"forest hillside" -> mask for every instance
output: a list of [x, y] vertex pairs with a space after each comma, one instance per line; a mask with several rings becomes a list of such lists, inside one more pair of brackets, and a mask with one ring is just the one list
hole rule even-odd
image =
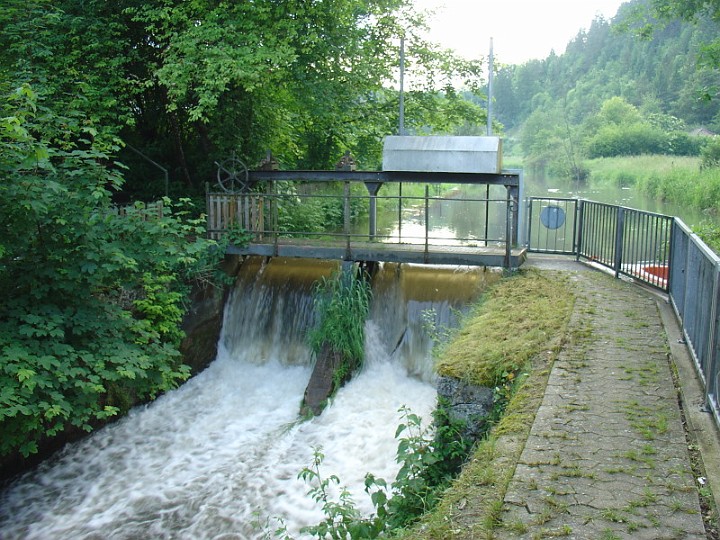
[[581, 162], [587, 158], [645, 154], [699, 155], [706, 140], [695, 136], [720, 132], [720, 100], [714, 99], [720, 82], [720, 74], [708, 54], [707, 46], [720, 36], [718, 25], [708, 17], [700, 17], [693, 21], [670, 20], [654, 23], [650, 32], [638, 17], [638, 10], [647, 5], [647, 0], [633, 0], [623, 4], [612, 21], [597, 17], [588, 29], [581, 29], [562, 54], [553, 53], [543, 60], [533, 60], [521, 65], [501, 66], [496, 75], [494, 88], [495, 116], [505, 126], [508, 151], [523, 155], [526, 168], [549, 167], [550, 172], [581, 179], [587, 174]]

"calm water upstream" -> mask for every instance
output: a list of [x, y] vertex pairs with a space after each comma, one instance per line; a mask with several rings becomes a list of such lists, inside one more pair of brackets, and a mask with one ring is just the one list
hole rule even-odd
[[547, 179], [525, 176], [525, 196], [581, 198], [604, 203], [619, 205], [646, 211], [678, 217], [690, 226], [697, 225], [704, 221], [718, 219], [694, 209], [652, 199], [641, 193], [634, 187], [623, 188], [615, 185], [606, 185], [595, 187], [588, 184], [579, 184], [563, 179]]

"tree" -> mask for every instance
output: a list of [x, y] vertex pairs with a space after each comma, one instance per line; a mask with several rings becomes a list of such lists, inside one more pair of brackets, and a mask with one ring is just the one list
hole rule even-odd
[[[506, 69], [511, 80], [502, 84], [503, 91], [496, 93], [496, 109], [507, 126], [520, 126], [534, 110], [534, 96], [547, 93], [554, 102], [566, 101], [567, 117], [573, 125], [579, 125], [587, 118], [596, 114], [601, 104], [609, 98], [620, 97], [641, 110], [647, 101], [656, 102], [659, 112], [680, 118], [690, 125], [713, 126], [717, 112], [717, 100], [711, 99], [720, 85], [720, 74], [705, 63], [697, 63], [702, 56], [703, 45], [720, 38], [719, 26], [705, 14], [693, 24], [677, 19], [669, 20], [661, 26], [653, 18], [655, 33], [644, 33], [643, 23], [634, 12], [651, 1], [631, 0], [622, 5], [612, 23], [601, 19], [594, 21], [589, 30], [580, 31], [561, 56], [553, 55], [544, 60], [537, 60]], [[646, 38], [639, 40], [638, 33]], [[504, 111], [513, 111], [511, 116]], [[505, 90], [509, 86], [512, 92]]]
[[0, 293], [4, 297], [0, 317], [0, 457], [17, 451], [27, 456], [49, 439], [69, 431], [88, 430], [137, 402], [153, 398], [188, 377], [190, 369], [182, 364], [178, 350], [186, 280], [212, 268], [221, 249], [211, 252], [212, 243], [203, 239], [203, 228], [183, 220], [182, 211], [166, 201], [162, 213], [131, 208], [124, 216], [111, 206], [109, 188], [121, 186], [121, 169], [110, 157], [119, 141], [81, 111], [66, 109], [59, 113], [29, 85], [22, 85], [0, 102], [0, 228], [3, 234], [0, 249]]
[[[411, 0], [336, 0], [317, 2], [298, 0], [256, 0], [252, 2], [232, 2], [164, 0], [107, 2], [99, 0], [9, 0], [10, 8], [0, 13], [4, 31], [0, 41], [0, 57], [14, 80], [43, 84], [50, 98], [64, 104], [81, 83], [84, 101], [67, 107], [84, 112], [170, 171], [171, 193], [198, 193], [214, 175], [216, 162], [235, 154], [252, 166], [271, 149], [286, 167], [328, 168], [345, 150], [369, 152], [374, 162], [383, 136], [394, 132], [397, 125], [397, 92], [387, 90], [388, 82], [395, 78], [400, 36], [406, 37], [408, 80], [419, 81], [412, 90], [432, 92], [438, 100], [445, 99], [436, 91], [469, 79], [476, 90], [481, 87], [479, 62], [464, 62], [425, 42], [417, 36], [424, 19], [413, 11]], [[125, 187], [148, 199], [162, 193], [162, 182], [148, 182], [157, 172], [130, 148], [120, 151], [120, 159], [130, 166]], [[436, 103], [418, 102], [422, 114], [428, 118]]]
[[678, 118], [655, 111], [649, 101], [644, 112], [620, 97], [614, 97], [605, 101], [597, 115], [586, 120], [583, 127], [588, 158], [649, 154], [690, 155], [698, 155], [700, 151], [700, 141], [692, 139], [687, 133], [686, 125]]

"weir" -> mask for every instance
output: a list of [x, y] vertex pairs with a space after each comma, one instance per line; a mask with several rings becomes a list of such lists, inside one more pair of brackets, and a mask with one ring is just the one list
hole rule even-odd
[[296, 475], [312, 461], [313, 448], [323, 447], [323, 474], [336, 474], [349, 489], [362, 510], [369, 512], [372, 508], [363, 491], [364, 474], [370, 472], [391, 482], [397, 472], [395, 430], [400, 420], [398, 409], [405, 405], [428, 422], [436, 399], [428, 323], [439, 328], [454, 325], [459, 311], [500, 275], [483, 269], [418, 267], [392, 264], [381, 265], [374, 278], [371, 314], [366, 325], [366, 355], [364, 369], [339, 392], [322, 415], [305, 422], [298, 422], [299, 405], [311, 371], [311, 356], [304, 339], [314, 320], [312, 290], [318, 279], [335, 271], [340, 263], [251, 258], [245, 260], [226, 306], [217, 359], [208, 368], [181, 387], [145, 407], [136, 407], [127, 417], [70, 446], [7, 487], [0, 493], [0, 537], [4, 539], [151, 538], [261, 538], [266, 527], [275, 528], [274, 518], [282, 517], [295, 537], [302, 526], [316, 523], [323, 517]]

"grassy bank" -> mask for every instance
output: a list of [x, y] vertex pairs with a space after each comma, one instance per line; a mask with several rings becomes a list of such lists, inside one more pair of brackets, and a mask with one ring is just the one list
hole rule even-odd
[[641, 192], [654, 199], [667, 201], [705, 211], [717, 212], [720, 208], [720, 169], [715, 168], [700, 170], [700, 158], [653, 155], [610, 158], [603, 158], [587, 161], [590, 172], [590, 181], [593, 185], [612, 184], [622, 187], [635, 186]]
[[438, 367], [439, 374], [451, 374], [471, 381], [495, 384], [498, 392], [511, 392], [511, 398], [502, 418], [488, 437], [479, 443], [459, 476], [445, 494], [440, 504], [414, 527], [399, 537], [410, 539], [489, 538], [497, 526], [504, 496], [545, 390], [550, 369], [565, 339], [570, 315], [574, 305], [574, 298], [563, 276], [524, 270], [518, 277], [504, 280], [490, 290], [441, 357]]

